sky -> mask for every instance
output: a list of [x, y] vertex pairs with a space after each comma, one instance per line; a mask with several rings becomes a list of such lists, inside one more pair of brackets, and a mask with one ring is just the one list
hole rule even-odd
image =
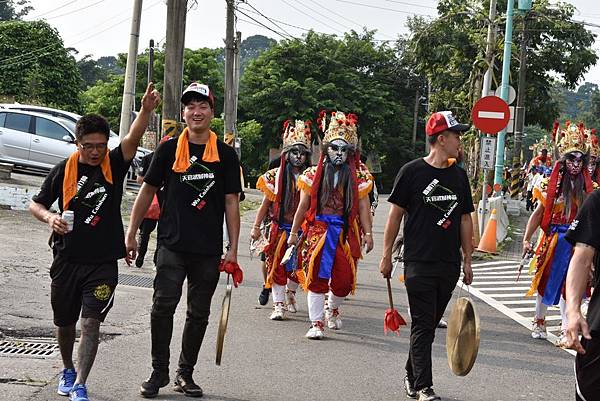
[[[437, 0], [429, 0], [245, 0], [245, 4], [240, 4], [236, 29], [242, 32], [242, 38], [260, 34], [280, 40], [281, 36], [257, 24], [257, 20], [285, 35], [299, 37], [309, 29], [325, 33], [341, 35], [351, 29], [360, 31], [364, 27], [377, 30], [376, 39], [391, 40], [409, 31], [404, 24], [410, 15], [435, 16]], [[44, 19], [59, 31], [66, 46], [76, 48], [79, 52], [77, 59], [89, 54], [96, 58], [103, 56], [115, 56], [128, 50], [134, 0], [29, 0], [34, 9], [25, 19]], [[225, 34], [226, 0], [188, 0], [189, 9], [186, 26], [186, 47], [194, 49], [201, 47], [222, 47]], [[140, 52], [147, 47], [150, 39], [163, 46], [166, 29], [166, 0], [144, 0], [140, 31]], [[566, 0], [578, 8], [574, 19], [599, 25], [587, 28], [598, 35], [594, 48], [600, 57], [600, 8], [598, 0]], [[600, 85], [600, 62], [592, 67], [583, 80]], [[261, 17], [258, 12], [268, 17], [280, 27], [274, 26]]]

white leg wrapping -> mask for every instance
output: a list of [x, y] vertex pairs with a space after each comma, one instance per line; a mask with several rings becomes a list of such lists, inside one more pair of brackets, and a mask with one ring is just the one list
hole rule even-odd
[[535, 318], [540, 319], [545, 318], [547, 311], [547, 305], [543, 304], [542, 301], [542, 296], [538, 294], [537, 293], [536, 300]]
[[566, 312], [566, 303], [565, 299], [561, 296], [559, 303], [559, 307], [561, 315], [561, 330], [565, 330], [567, 329], [568, 323]]
[[309, 318], [311, 322], [318, 321], [324, 321], [324, 314], [325, 294], [319, 293], [315, 293], [311, 291], [308, 291], [307, 298], [308, 310], [309, 314]]
[[287, 285], [287, 289], [295, 292], [299, 286], [299, 283], [293, 281], [288, 279]]
[[345, 298], [343, 297], [339, 297], [335, 295], [330, 291], [328, 297], [329, 308], [332, 310], [334, 309], [338, 309], [342, 304], [343, 303]]
[[285, 299], [285, 286], [274, 283], [273, 282], [272, 289], [273, 299], [273, 303], [277, 303], [279, 302], [283, 303]]

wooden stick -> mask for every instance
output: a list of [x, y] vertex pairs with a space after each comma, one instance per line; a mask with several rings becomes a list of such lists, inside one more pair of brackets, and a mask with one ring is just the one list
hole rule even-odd
[[386, 278], [387, 282], [388, 297], [389, 299], [390, 309], [394, 310], [393, 302], [391, 286], [390, 278]]

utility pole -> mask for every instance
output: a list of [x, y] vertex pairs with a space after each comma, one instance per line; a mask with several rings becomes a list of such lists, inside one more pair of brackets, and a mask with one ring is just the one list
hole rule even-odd
[[418, 112], [420, 100], [420, 91], [418, 87], [417, 88], [415, 92], [415, 100], [413, 118], [413, 124], [412, 145], [413, 151], [416, 151], [416, 139], [417, 135], [418, 119]]
[[235, 95], [234, 72], [235, 48], [234, 25], [235, 21], [234, 6], [234, 0], [226, 0], [227, 6], [226, 22], [225, 57], [225, 87], [224, 112], [225, 116], [224, 127], [224, 141], [232, 147], [235, 143], [235, 126], [234, 115]]
[[149, 51], [148, 70], [148, 74], [147, 72], [148, 80], [148, 84], [153, 81], [153, 73], [154, 53], [154, 40], [150, 38], [149, 45]]
[[134, 108], [136, 71], [138, 46], [142, 6], [142, 0], [134, 0], [134, 4], [128, 53], [122, 103], [119, 134], [121, 140], [127, 135], [132, 121], [132, 112]]
[[234, 138], [234, 148], [238, 154], [238, 158], [241, 158], [241, 140], [239, 136], [237, 125], [238, 105], [239, 95], [240, 73], [241, 67], [240, 62], [241, 32], [237, 31], [236, 36], [234, 54], [235, 55], [234, 62], [234, 104], [233, 108]]
[[[488, 95], [491, 90], [492, 78], [495, 54], [494, 55], [494, 50], [496, 39], [496, 27], [495, 20], [497, 11], [496, 0], [491, 0], [488, 18], [488, 28], [486, 50], [485, 60], [488, 67], [484, 75], [481, 97], [489, 96]], [[483, 173], [482, 196], [482, 201], [481, 220], [478, 225], [480, 230], [479, 235], [482, 236], [486, 224], [487, 206], [487, 200], [488, 170], [484, 169]], [[478, 149], [476, 161], [475, 177], [478, 177], [479, 165], [479, 152], [481, 148], [478, 143]]]
[[518, 90], [516, 108], [516, 122], [514, 138], [513, 155], [513, 168], [511, 176], [511, 198], [516, 199], [520, 191], [519, 178], [519, 174], [521, 166], [521, 157], [522, 139], [524, 131], [525, 121], [525, 109], [524, 104], [526, 92], [527, 46], [528, 39], [527, 30], [527, 21], [528, 13], [523, 14], [523, 27], [520, 54], [520, 67], [518, 81]]
[[[155, 149], [158, 145], [159, 142], [158, 133], [157, 114], [153, 111], [149, 120], [148, 129], [149, 132], [153, 133], [153, 138], [151, 139], [145, 136], [143, 139], [143, 146], [151, 149]], [[153, 39], [150, 39], [149, 44], [148, 60], [147, 79], [148, 84], [153, 81], [153, 74], [154, 52], [154, 46], [155, 44]], [[152, 143], [150, 144], [150, 140]]]
[[168, 135], [174, 136], [177, 132], [177, 121], [181, 121], [181, 107], [180, 102], [183, 73], [183, 58], [185, 38], [185, 33], [187, 6], [187, 0], [168, 0], [167, 5], [167, 14], [166, 35], [165, 58], [163, 95], [164, 99], [163, 108], [163, 136]]

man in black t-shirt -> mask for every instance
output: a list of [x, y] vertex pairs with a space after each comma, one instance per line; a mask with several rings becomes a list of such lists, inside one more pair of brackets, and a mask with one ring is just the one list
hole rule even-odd
[[[58, 393], [79, 401], [88, 400], [86, 382], [98, 348], [100, 323], [104, 320], [113, 303], [114, 291], [118, 281], [117, 260], [125, 256], [124, 235], [120, 209], [124, 180], [141, 138], [148, 124], [149, 117], [160, 101], [159, 95], [150, 82], [142, 101], [142, 107], [128, 134], [124, 137], [118, 147], [109, 151], [108, 142], [110, 131], [107, 121], [101, 116], [90, 114], [81, 117], [76, 124], [76, 135], [77, 151], [53, 168], [44, 181], [39, 193], [33, 197], [29, 210], [37, 219], [48, 224], [54, 232], [51, 238], [54, 258], [50, 271], [51, 280], [51, 301], [57, 333], [57, 338], [64, 366], [59, 378]], [[78, 370], [76, 372], [72, 357], [74, 343], [76, 336], [76, 325], [81, 312], [81, 334], [78, 352]], [[73, 213], [72, 229], [60, 215], [48, 210], [57, 199], [60, 212], [69, 211]]]
[[[575, 248], [569, 264], [566, 283], [567, 318], [568, 322], [566, 334], [567, 340], [567, 347], [577, 351], [575, 362], [576, 384], [576, 401], [589, 401], [597, 399], [600, 389], [600, 278], [596, 271], [600, 268], [595, 257], [600, 249], [600, 192], [597, 190], [592, 192], [584, 202], [575, 220], [571, 223], [565, 237]], [[588, 307], [587, 322], [582, 315], [580, 307], [583, 295], [591, 279], [594, 290]], [[579, 340], [580, 333], [584, 336]]]
[[240, 222], [239, 205], [239, 194], [242, 190], [238, 157], [234, 149], [220, 141], [210, 127], [214, 114], [214, 98], [207, 85], [193, 83], [182, 93], [183, 118], [188, 126], [177, 139], [170, 140], [158, 146], [134, 205], [126, 237], [128, 260], [134, 259], [137, 247], [135, 235], [155, 193], [160, 187], [164, 187], [161, 213], [158, 228], [158, 248], [152, 311], [151, 310], [152, 374], [142, 384], [140, 392], [143, 397], [156, 397], [160, 388], [169, 384], [169, 349], [173, 326], [173, 317], [182, 292], [183, 281], [187, 278], [187, 316], [183, 332], [182, 345], [175, 382], [175, 390], [188, 396], [201, 397], [203, 390], [193, 381], [192, 374], [207, 327], [211, 301], [219, 279], [219, 268], [223, 247], [223, 220], [225, 215], [230, 247], [223, 261], [237, 263], [237, 254]]
[[405, 216], [404, 235], [404, 253], [405, 283], [408, 296], [411, 319], [411, 340], [404, 381], [406, 393], [409, 398], [417, 398], [421, 401], [440, 400], [433, 390], [431, 352], [436, 328], [450, 299], [460, 274], [462, 248], [463, 281], [468, 285], [472, 280], [471, 258], [472, 250], [472, 223], [470, 213], [474, 210], [468, 178], [465, 171], [450, 160], [458, 157], [460, 145], [460, 133], [469, 129], [467, 125], [459, 124], [449, 111], [434, 113], [429, 119], [426, 130], [431, 149], [428, 156], [409, 162], [400, 169], [391, 195], [388, 200], [392, 203], [384, 233], [384, 252], [379, 268], [384, 277], [390, 277], [392, 269], [392, 248], [399, 231], [401, 220]]

